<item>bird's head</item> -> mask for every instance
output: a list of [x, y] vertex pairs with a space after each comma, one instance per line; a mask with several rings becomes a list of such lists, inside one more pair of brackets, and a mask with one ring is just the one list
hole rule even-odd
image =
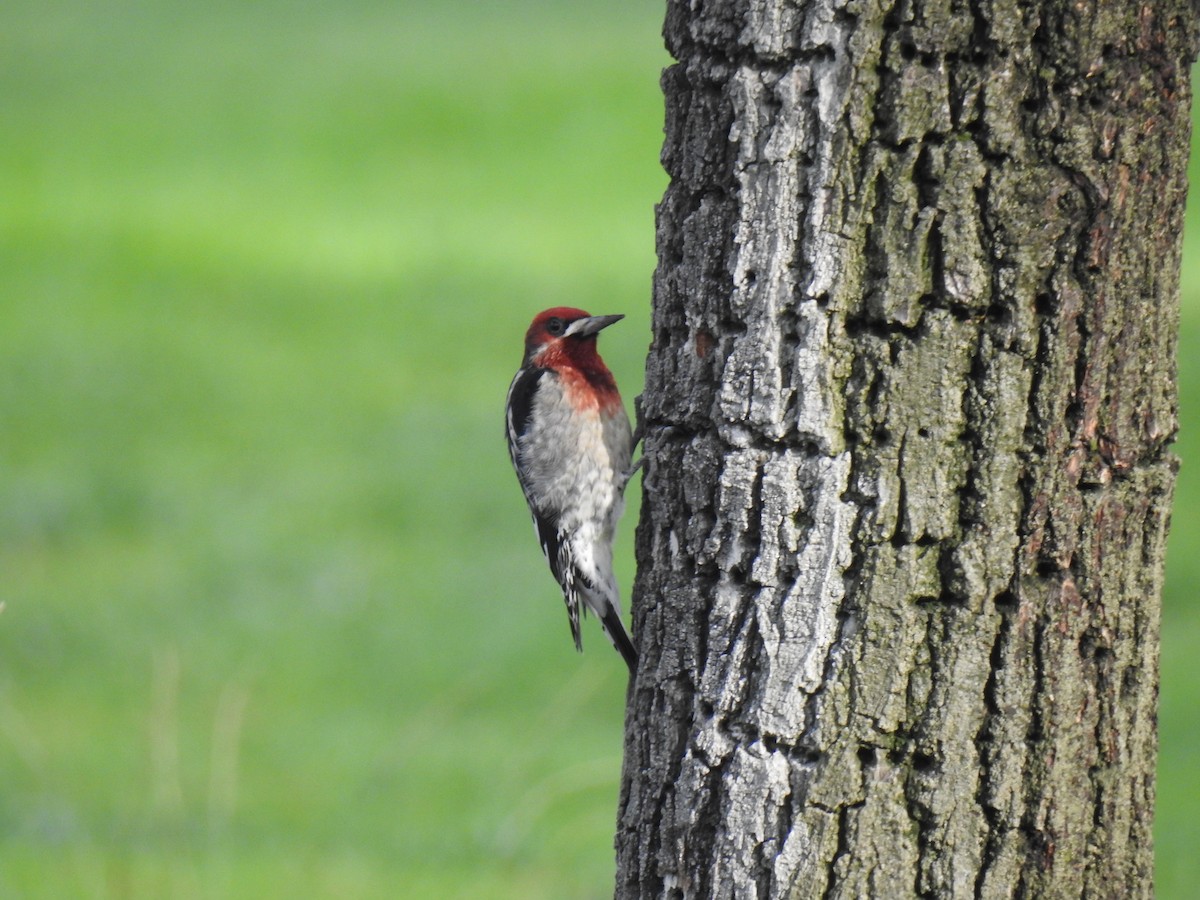
[[601, 330], [623, 318], [623, 315], [592, 316], [580, 309], [568, 307], [556, 307], [541, 312], [533, 320], [526, 334], [524, 364], [552, 368], [568, 366], [585, 371], [598, 370], [607, 372], [596, 350], [596, 337]]

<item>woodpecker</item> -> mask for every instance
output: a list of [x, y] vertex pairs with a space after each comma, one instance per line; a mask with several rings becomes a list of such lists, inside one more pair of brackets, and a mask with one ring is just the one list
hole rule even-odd
[[614, 379], [596, 350], [598, 332], [621, 319], [623, 315], [591, 316], [579, 308], [557, 307], [538, 313], [527, 330], [522, 362], [508, 389], [506, 408], [506, 435], [510, 456], [527, 502], [541, 548], [564, 597], [575, 647], [581, 652], [580, 613], [589, 609], [597, 616], [606, 635], [625, 660], [632, 675], [636, 671], [637, 653], [621, 618], [619, 591], [613, 569], [613, 539], [624, 506], [623, 493], [630, 474], [633, 439], [629, 422]]

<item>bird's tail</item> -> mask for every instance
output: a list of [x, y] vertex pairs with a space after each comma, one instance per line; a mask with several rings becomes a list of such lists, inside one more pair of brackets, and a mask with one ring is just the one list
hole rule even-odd
[[628, 666], [631, 678], [636, 672], [638, 661], [638, 655], [631, 638], [623, 623], [615, 606], [609, 605], [602, 616], [599, 616], [604, 633], [622, 656]]

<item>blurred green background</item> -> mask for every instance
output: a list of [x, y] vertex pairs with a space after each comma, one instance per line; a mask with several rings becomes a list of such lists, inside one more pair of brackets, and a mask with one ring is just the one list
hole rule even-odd
[[[648, 335], [654, 204], [661, 194], [660, 2], [353, 3], [5, 0], [0, 19], [0, 601], [0, 897], [302, 897], [609, 898], [625, 672], [593, 625], [577, 658], [553, 587], [538, 555], [501, 440], [501, 408], [527, 319], [559, 302], [630, 316], [604, 339], [604, 353], [629, 396], [637, 392]], [[1190, 594], [1200, 567], [1200, 532], [1187, 515], [1200, 484], [1187, 466], [1180, 480], [1164, 616], [1158, 896], [1189, 898], [1200, 873], [1194, 812], [1200, 793], [1200, 609]], [[1200, 394], [1200, 273], [1193, 248], [1185, 274], [1181, 372], [1185, 422], [1194, 422]], [[619, 571], [629, 587], [634, 508], [626, 517]], [[1196, 435], [1185, 429], [1177, 452], [1196, 459]]]

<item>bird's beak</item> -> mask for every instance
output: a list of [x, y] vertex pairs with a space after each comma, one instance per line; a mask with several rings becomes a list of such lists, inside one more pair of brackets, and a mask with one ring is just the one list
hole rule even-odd
[[624, 318], [622, 314], [602, 316], [594, 316], [578, 319], [571, 323], [565, 331], [564, 336], [586, 337], [594, 335], [610, 325]]

